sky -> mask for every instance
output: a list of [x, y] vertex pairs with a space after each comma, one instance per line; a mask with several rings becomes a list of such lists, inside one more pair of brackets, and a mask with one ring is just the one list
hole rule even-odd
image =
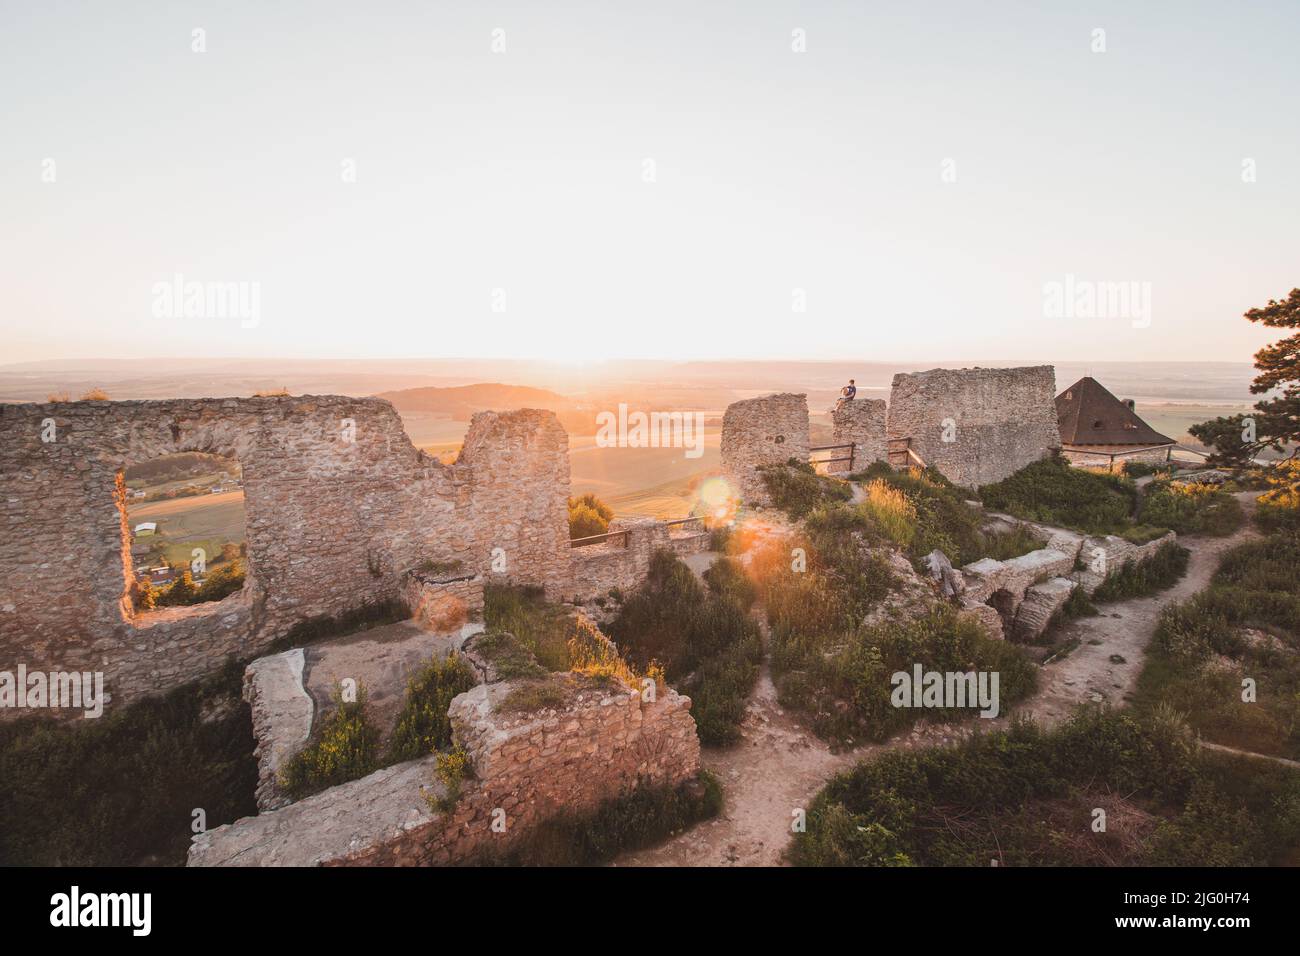
[[[1252, 327], [1240, 315], [1300, 285], [1299, 3], [729, 2], [22, 3], [0, 0], [0, 363], [54, 358], [199, 356], [778, 359], [1244, 360], [1278, 333]], [[1103, 283], [1133, 294], [1107, 304]]]

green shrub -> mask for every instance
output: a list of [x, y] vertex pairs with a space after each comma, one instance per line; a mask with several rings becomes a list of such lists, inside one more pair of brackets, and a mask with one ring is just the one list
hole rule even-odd
[[[1183, 710], [1196, 730], [1211, 741], [1255, 752], [1300, 758], [1300, 599], [1300, 541], [1282, 534], [1239, 545], [1225, 552], [1210, 587], [1186, 601], [1163, 610], [1138, 685], [1138, 706], [1148, 709], [1163, 705]], [[1257, 700], [1249, 703], [1241, 699], [1243, 675], [1256, 681]], [[1258, 629], [1252, 639], [1245, 628]]]
[[504, 680], [544, 677], [549, 671], [538, 662], [531, 649], [509, 631], [491, 630], [474, 637], [470, 645], [475, 653], [494, 667], [499, 678]]
[[972, 717], [977, 711], [971, 708], [917, 709], [896, 707], [891, 700], [893, 673], [910, 673], [917, 662], [927, 671], [999, 672], [999, 703], [1004, 713], [1011, 704], [1028, 696], [1036, 685], [1036, 668], [1009, 643], [989, 638], [978, 624], [947, 605], [938, 605], [925, 615], [899, 623], [894, 621], [833, 633], [804, 629], [799, 621], [777, 620], [772, 627], [772, 670], [781, 705], [810, 714], [815, 733], [832, 741], [848, 743], [864, 739], [881, 742], [920, 719], [951, 720]]
[[[967, 865], [1113, 865], [1268, 864], [1286, 859], [1300, 843], [1300, 774], [1280, 767], [1248, 772], [1218, 755], [1199, 753], [1185, 723], [1166, 710], [1139, 718], [1086, 707], [1065, 723], [1051, 730], [1020, 720], [1007, 729], [973, 736], [955, 747], [889, 751], [834, 778], [816, 797], [808, 813], [806, 831], [795, 836], [788, 856], [797, 865]], [[1114, 809], [1107, 834], [1091, 832], [1092, 808], [1109, 804]]]
[[1158, 482], [1150, 486], [1142, 499], [1140, 519], [1150, 525], [1169, 528], [1181, 534], [1204, 534], [1223, 536], [1233, 533], [1243, 524], [1244, 516], [1240, 503], [1231, 495], [1211, 485]]
[[320, 724], [311, 741], [288, 761], [281, 772], [281, 785], [291, 797], [298, 799], [367, 775], [379, 767], [379, 730], [372, 725], [365, 708], [366, 695], [363, 688], [358, 688], [357, 700], [349, 702], [342, 699], [341, 689], [336, 688], [334, 695], [335, 708]]
[[390, 764], [426, 756], [449, 745], [452, 733], [448, 710], [453, 699], [477, 685], [477, 679], [472, 669], [457, 653], [453, 652], [443, 658], [435, 658], [414, 673], [408, 681], [403, 707], [396, 720], [389, 744], [386, 762]]
[[716, 816], [724, 805], [721, 789], [716, 779], [705, 770], [696, 778], [675, 787], [641, 785], [619, 797], [605, 802], [592, 812], [563, 811], [531, 828], [506, 852], [482, 857], [475, 861], [482, 864], [514, 866], [586, 866], [606, 863], [621, 853], [649, 847], [699, 822]]
[[722, 554], [727, 554], [732, 545], [735, 534], [735, 528], [729, 524], [710, 524], [709, 529], [709, 550]]
[[702, 743], [719, 746], [736, 741], [747, 700], [759, 671], [763, 648], [757, 624], [747, 615], [747, 602], [753, 603], [753, 589], [737, 562], [720, 558], [710, 570], [708, 589], [702, 586], [690, 569], [669, 551], [654, 554], [647, 579], [624, 603], [618, 615], [606, 630], [629, 662], [642, 669], [661, 664], [667, 680], [692, 697], [692, 711]]
[[845, 481], [817, 475], [815, 469], [811, 464], [792, 458], [785, 463], [759, 466], [757, 471], [774, 506], [785, 512], [793, 519], [803, 518], [817, 508], [832, 502], [849, 500], [853, 493]]
[[1002, 481], [981, 488], [979, 494], [986, 507], [1025, 519], [1095, 534], [1115, 533], [1127, 526], [1136, 502], [1136, 490], [1131, 481], [1114, 475], [1096, 473], [1072, 467], [1064, 459], [1057, 457], [1033, 462]]
[[451, 811], [459, 801], [464, 779], [471, 773], [470, 761], [467, 752], [458, 746], [448, 751], [438, 753], [435, 762], [435, 776], [445, 789], [440, 797], [425, 796], [431, 809], [445, 813]]
[[232, 660], [216, 677], [123, 706], [110, 705], [101, 719], [57, 722], [41, 715], [0, 723], [0, 866], [82, 866], [183, 865], [192, 835], [193, 811], [202, 807], [209, 829], [256, 813], [257, 768], [249, 708], [240, 698], [243, 667]]
[[1191, 552], [1171, 540], [1162, 545], [1152, 554], [1137, 561], [1127, 560], [1120, 569], [1109, 574], [1093, 593], [1092, 599], [1097, 602], [1106, 602], [1150, 595], [1173, 586], [1185, 575]]
[[703, 578], [710, 592], [720, 597], [730, 598], [744, 610], [748, 610], [757, 598], [757, 592], [755, 584], [746, 574], [740, 561], [733, 558], [722, 557], [716, 560], [703, 574]]

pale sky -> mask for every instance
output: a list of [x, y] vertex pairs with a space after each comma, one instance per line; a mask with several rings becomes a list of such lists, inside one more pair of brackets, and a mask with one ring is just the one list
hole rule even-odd
[[[1240, 313], [1300, 286], [1300, 3], [641, 2], [535, 3], [27, 3], [0, 1], [0, 359], [177, 356], [916, 359], [1242, 360], [1278, 334], [1251, 328]], [[1045, 316], [1044, 283], [1075, 281], [1150, 283], [1150, 319]], [[179, 274], [192, 283], [258, 283], [259, 319], [158, 317], [154, 286]], [[207, 52], [191, 49], [201, 28]]]

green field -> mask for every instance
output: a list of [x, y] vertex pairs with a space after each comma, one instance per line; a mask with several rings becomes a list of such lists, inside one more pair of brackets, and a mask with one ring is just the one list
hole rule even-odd
[[135, 538], [132, 548], [133, 559], [138, 566], [156, 540], [162, 540], [166, 546], [165, 559], [170, 564], [190, 564], [193, 548], [200, 547], [206, 551], [209, 562], [215, 561], [225, 543], [240, 544], [246, 540], [244, 499], [242, 490], [215, 495], [198, 496], [151, 503], [128, 504], [128, 523], [132, 529], [141, 522], [153, 521], [158, 523], [158, 534]]

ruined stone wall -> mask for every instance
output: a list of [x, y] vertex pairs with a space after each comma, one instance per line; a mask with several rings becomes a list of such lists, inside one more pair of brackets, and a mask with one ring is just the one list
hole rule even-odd
[[759, 465], [784, 462], [791, 458], [806, 462], [809, 458], [809, 416], [805, 394], [783, 393], [735, 402], [728, 406], [724, 414], [721, 441], [721, 461], [727, 478], [743, 503], [761, 505], [770, 503], [762, 482], [755, 470]]
[[640, 786], [673, 786], [698, 774], [700, 750], [688, 699], [667, 688], [652, 703], [630, 688], [585, 690], [570, 706], [525, 714], [498, 711], [498, 706], [521, 681], [479, 686], [455, 698], [450, 709], [454, 739], [470, 756], [474, 777], [464, 783], [460, 798], [447, 813], [431, 809], [424, 794], [446, 794], [435, 776], [435, 758], [430, 757], [389, 768], [273, 811], [234, 822], [195, 837], [187, 860], [190, 866], [241, 865], [446, 865], [508, 849], [513, 840], [535, 824], [561, 811], [582, 813]]
[[886, 432], [890, 440], [910, 439], [911, 448], [926, 462], [957, 484], [973, 488], [1003, 479], [1031, 462], [1044, 457], [1061, 444], [1054, 402], [1055, 382], [1052, 366], [997, 369], [938, 369], [893, 377]]
[[[1134, 446], [1113, 445], [1109, 446], [1098, 445], [1083, 447], [1079, 446], [1063, 448], [1062, 453], [1064, 458], [1073, 464], [1093, 468], [1104, 468], [1113, 467], [1116, 471], [1122, 468], [1124, 462], [1139, 462], [1151, 464], [1164, 464], [1170, 457], [1170, 449], [1166, 447], [1156, 447], [1137, 452], [1133, 450]], [[1112, 463], [1111, 454], [1118, 456]]]
[[[250, 658], [303, 619], [337, 615], [371, 602], [403, 599], [403, 574], [423, 562], [460, 560], [471, 572], [492, 572], [495, 557], [500, 576], [558, 593], [567, 586], [568, 437], [552, 413], [533, 410], [475, 415], [457, 464], [448, 467], [413, 447], [393, 406], [381, 400], [308, 396], [258, 398], [0, 405], [0, 499], [3, 503], [3, 533], [0, 537], [0, 671], [17, 668], [104, 671], [107, 692], [118, 703], [202, 677], [231, 656]], [[129, 465], [187, 450], [237, 457], [243, 468], [248, 551], [246, 588], [220, 602], [135, 614], [126, 596], [132, 580], [121, 471]]]
[[[886, 459], [887, 403], [882, 399], [855, 399], [838, 403], [831, 411], [833, 434], [832, 444], [854, 443], [852, 470], [857, 471], [865, 468], [875, 461]], [[826, 469], [828, 474], [847, 473], [850, 469], [850, 463], [846, 461], [829, 464]], [[845, 457], [849, 453], [847, 449], [836, 449], [830, 457]]]

